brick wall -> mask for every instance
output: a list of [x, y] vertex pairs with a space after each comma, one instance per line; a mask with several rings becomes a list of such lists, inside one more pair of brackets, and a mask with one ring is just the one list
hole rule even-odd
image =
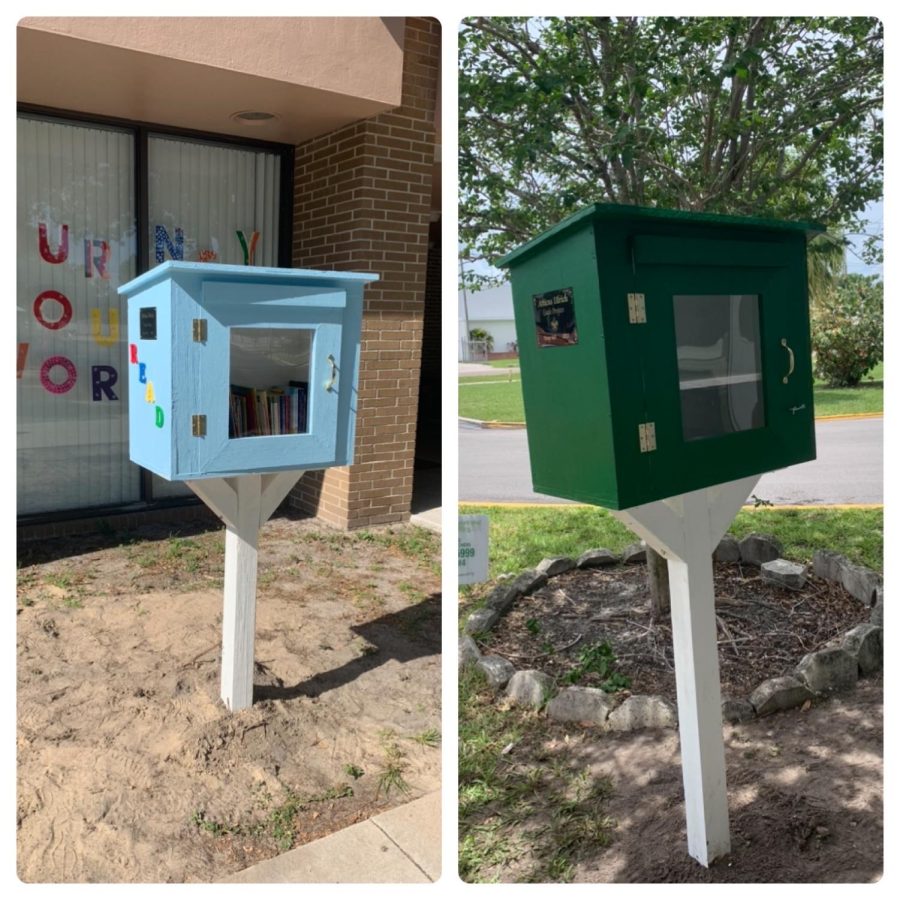
[[297, 267], [377, 272], [381, 279], [365, 289], [355, 463], [350, 467], [306, 474], [289, 498], [292, 505], [345, 529], [407, 520], [412, 489], [422, 337], [434, 147], [434, 111], [437, 98], [441, 26], [434, 20], [410, 18], [405, 23], [402, 107], [355, 124], [295, 148], [293, 265]]

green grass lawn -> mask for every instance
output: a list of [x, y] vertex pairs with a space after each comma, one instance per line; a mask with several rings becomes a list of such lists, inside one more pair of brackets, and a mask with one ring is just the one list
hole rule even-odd
[[[578, 556], [587, 549], [602, 547], [618, 552], [638, 539], [607, 511], [596, 507], [570, 505], [525, 507], [479, 506], [461, 504], [460, 514], [488, 514], [490, 522], [489, 560], [491, 577], [536, 566], [545, 556]], [[729, 531], [739, 539], [754, 531], [773, 534], [782, 542], [786, 558], [809, 563], [816, 549], [831, 549], [845, 554], [854, 562], [882, 570], [883, 508], [868, 509], [806, 509], [748, 508], [740, 511]]]
[[[498, 381], [498, 377], [489, 375], [459, 379], [459, 416], [486, 421], [525, 422], [520, 380], [516, 377], [514, 381]], [[814, 387], [814, 398], [816, 417], [857, 414], [877, 414], [883, 412], [883, 385], [881, 380], [871, 380], [867, 377], [858, 387], [833, 389], [817, 383]]]
[[524, 413], [520, 380], [510, 382], [484, 383], [482, 382], [496, 382], [497, 376], [484, 376], [476, 381], [472, 379], [461, 380], [459, 386], [459, 416], [485, 421], [524, 422]]
[[[614, 838], [615, 823], [606, 815], [605, 804], [616, 788], [614, 779], [591, 779], [579, 764], [577, 736], [528, 710], [500, 708], [483, 676], [472, 667], [461, 672], [459, 684], [459, 782], [460, 874], [464, 881], [479, 882], [513, 878], [520, 881], [563, 882], [571, 880], [574, 863], [585, 849], [601, 847]], [[489, 516], [490, 582], [461, 588], [461, 613], [468, 614], [489, 593], [497, 576], [534, 566], [545, 556], [576, 556], [588, 548], [604, 546], [616, 552], [637, 539], [605, 510], [585, 507], [479, 507], [462, 504], [459, 513], [481, 513]], [[739, 538], [755, 530], [772, 534], [782, 542], [786, 558], [809, 562], [816, 548], [840, 551], [856, 562], [882, 571], [883, 510], [785, 510], [762, 508], [741, 510], [729, 531]], [[574, 750], [568, 749], [572, 737]]]

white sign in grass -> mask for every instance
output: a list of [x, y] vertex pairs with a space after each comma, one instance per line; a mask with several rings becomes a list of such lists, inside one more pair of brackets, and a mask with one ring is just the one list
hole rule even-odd
[[459, 585], [479, 583], [488, 579], [488, 537], [489, 521], [487, 515], [460, 515], [458, 530], [458, 581]]

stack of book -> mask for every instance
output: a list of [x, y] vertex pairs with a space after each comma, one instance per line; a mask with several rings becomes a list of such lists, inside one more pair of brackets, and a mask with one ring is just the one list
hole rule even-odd
[[308, 431], [308, 383], [291, 381], [288, 386], [271, 388], [263, 390], [231, 384], [230, 396], [229, 438], [257, 436], [300, 434]]

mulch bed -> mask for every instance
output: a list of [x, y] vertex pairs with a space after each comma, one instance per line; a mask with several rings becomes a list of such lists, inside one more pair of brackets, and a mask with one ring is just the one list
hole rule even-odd
[[[547, 585], [529, 596], [520, 598], [490, 633], [482, 650], [507, 658], [519, 669], [537, 669], [555, 677], [561, 686], [567, 683], [565, 677], [578, 663], [581, 651], [595, 643], [608, 642], [616, 657], [615, 670], [631, 678], [630, 693], [657, 694], [675, 703], [676, 696], [671, 627], [667, 616], [653, 619], [645, 564], [637, 564], [598, 569], [576, 570], [551, 578]], [[715, 563], [714, 572], [721, 686], [723, 697], [747, 697], [763, 679], [790, 674], [800, 659], [868, 619], [870, 610], [835, 583], [810, 575], [804, 589], [795, 592], [761, 580], [758, 569], [747, 565]], [[577, 680], [580, 685], [599, 686], [601, 679], [592, 672]]]

